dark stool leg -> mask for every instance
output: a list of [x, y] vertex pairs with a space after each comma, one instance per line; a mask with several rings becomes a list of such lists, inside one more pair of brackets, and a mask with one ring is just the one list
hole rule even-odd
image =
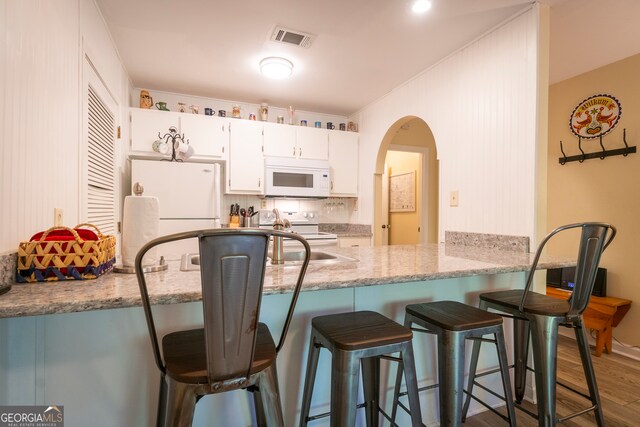
[[529, 350], [530, 326], [529, 321], [521, 319], [514, 318], [513, 330], [514, 338], [514, 373], [515, 395], [515, 399], [517, 403], [521, 403], [523, 399], [526, 389], [527, 361]]
[[165, 423], [166, 426], [175, 427], [186, 427], [192, 425], [196, 402], [196, 395], [191, 385], [175, 381], [166, 376], [167, 382], [167, 409]]
[[309, 347], [307, 366], [303, 391], [303, 395], [300, 420], [299, 425], [301, 427], [306, 427], [308, 422], [307, 419], [309, 415], [313, 390], [314, 386], [317, 367], [320, 350], [320, 347], [316, 345], [315, 337], [313, 331], [312, 332]]
[[595, 411], [595, 416], [598, 427], [603, 427], [605, 424], [601, 402], [597, 385], [595, 373], [592, 362], [590, 350], [586, 333], [582, 324], [579, 324], [575, 329], [575, 333], [581, 358], [584, 372], [591, 398], [592, 404], [596, 406]]
[[379, 380], [379, 357], [370, 357], [361, 359], [363, 382], [364, 397], [366, 405], [366, 423], [367, 427], [378, 427], [379, 387], [380, 387]]
[[156, 427], [164, 427], [166, 421], [167, 399], [167, 386], [166, 379], [164, 374], [162, 374], [160, 380], [160, 385], [158, 405], [157, 414]]
[[409, 406], [411, 413], [412, 427], [423, 427], [422, 420], [416, 375], [415, 364], [412, 342], [410, 341], [405, 344], [405, 348], [401, 352], [402, 365], [405, 378], [405, 382], [407, 387]]
[[[391, 417], [393, 423], [395, 423], [397, 412], [398, 407], [399, 397], [404, 369], [402, 357], [398, 364], [396, 378], [394, 393], [392, 410]], [[412, 328], [412, 321], [409, 315], [405, 314], [404, 326], [408, 328]]]
[[271, 366], [259, 374], [259, 388], [266, 422], [269, 427], [284, 427], [282, 408], [279, 392], [279, 386], [275, 361]]
[[395, 423], [397, 412], [400, 392], [402, 380], [402, 376], [404, 371], [403, 367], [403, 363], [404, 362], [400, 361], [397, 368], [396, 379], [394, 391], [392, 408], [391, 417], [392, 422]]
[[255, 388], [251, 393], [253, 397], [256, 419], [256, 423], [257, 427], [267, 427], [267, 426], [262, 398], [258, 388]]
[[462, 411], [462, 422], [465, 422], [471, 399], [471, 395], [473, 391], [479, 357], [482, 341], [478, 340], [474, 340], [472, 349], [472, 353], [470, 362], [469, 375], [467, 389], [467, 394], [465, 397], [464, 405]]
[[557, 362], [556, 358], [557, 354], [558, 329], [560, 318], [548, 316], [535, 315], [530, 323], [535, 367], [536, 393], [538, 401], [538, 423], [540, 427], [552, 427], [556, 425], [556, 394]]
[[[509, 374], [509, 368], [506, 353], [506, 346], [502, 326], [494, 333], [495, 339], [503, 386], [505, 400], [509, 421], [511, 427], [516, 427], [516, 418]], [[463, 413], [466, 414], [466, 409]]]
[[338, 350], [333, 353], [331, 380], [331, 427], [352, 427], [355, 422], [356, 414], [358, 383], [359, 365], [359, 358], [352, 352]]
[[444, 330], [438, 337], [438, 365], [440, 408], [440, 427], [461, 425], [461, 410], [463, 401], [464, 377], [465, 337], [463, 333]]

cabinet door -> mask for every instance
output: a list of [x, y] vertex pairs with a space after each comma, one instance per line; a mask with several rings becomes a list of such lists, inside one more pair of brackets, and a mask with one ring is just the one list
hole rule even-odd
[[274, 123], [269, 123], [263, 122], [263, 132], [264, 154], [266, 156], [295, 157], [297, 153], [296, 146], [296, 134], [294, 126]]
[[339, 131], [331, 131], [329, 137], [329, 160], [331, 176], [331, 195], [340, 196], [357, 196], [358, 186], [358, 133]]
[[228, 120], [216, 117], [182, 113], [180, 116], [180, 131], [189, 142], [194, 150], [194, 156], [199, 157], [206, 157], [223, 158], [226, 154], [229, 136], [228, 131]]
[[164, 111], [130, 108], [131, 128], [131, 151], [150, 153], [160, 155], [154, 152], [152, 146], [153, 142], [159, 139], [158, 132], [162, 136], [169, 132], [169, 128], [173, 126], [179, 130], [179, 126], [178, 113]]
[[296, 143], [298, 151], [297, 156], [301, 158], [310, 159], [315, 159], [328, 160], [328, 130], [322, 129], [302, 127], [298, 126], [296, 129]]
[[264, 161], [262, 149], [262, 127], [259, 122], [235, 119], [229, 125], [230, 138], [229, 157], [226, 170], [226, 185], [227, 193], [250, 194], [262, 194], [264, 191]]

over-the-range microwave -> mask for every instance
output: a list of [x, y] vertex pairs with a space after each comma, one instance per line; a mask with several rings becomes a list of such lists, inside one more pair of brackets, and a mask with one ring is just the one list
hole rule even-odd
[[293, 158], [280, 158], [274, 157], [265, 159], [265, 197], [274, 197], [327, 198], [330, 194], [330, 171], [328, 161], [322, 160], [303, 159]]

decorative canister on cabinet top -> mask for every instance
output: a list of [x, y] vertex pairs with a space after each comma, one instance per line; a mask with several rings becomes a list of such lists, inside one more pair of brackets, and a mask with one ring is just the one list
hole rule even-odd
[[259, 113], [260, 121], [267, 121], [268, 119], [268, 107], [267, 103], [262, 103], [260, 106]]
[[148, 91], [146, 90], [141, 90], [140, 95], [140, 108], [147, 109], [151, 109], [153, 106], [153, 100]]
[[241, 118], [241, 110], [239, 105], [233, 105], [232, 110], [232, 118]]

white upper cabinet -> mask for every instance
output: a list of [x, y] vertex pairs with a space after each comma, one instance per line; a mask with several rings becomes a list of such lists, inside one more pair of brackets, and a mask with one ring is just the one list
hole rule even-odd
[[297, 150], [296, 143], [296, 132], [294, 126], [274, 123], [262, 122], [263, 130], [264, 154], [266, 156], [289, 157], [296, 157]]
[[297, 157], [308, 159], [315, 159], [328, 160], [329, 131], [324, 129], [306, 127], [296, 126], [296, 133]]
[[159, 139], [158, 132], [162, 135], [168, 133], [170, 127], [174, 127], [179, 130], [179, 117], [178, 113], [163, 111], [132, 108], [130, 111], [131, 127], [131, 151], [154, 155], [158, 157], [164, 157], [158, 153], [154, 152], [152, 146], [154, 141]]
[[243, 194], [264, 194], [264, 162], [262, 142], [262, 125], [260, 122], [236, 119], [231, 121], [229, 130], [230, 134], [229, 157], [226, 170], [226, 181], [225, 185], [226, 193]]
[[182, 136], [187, 140], [194, 150], [193, 158], [218, 159], [226, 159], [229, 144], [228, 119], [209, 116], [145, 109], [131, 108], [131, 151], [146, 156], [162, 158], [167, 156], [153, 151], [153, 142], [168, 133], [170, 127], [175, 127]]
[[213, 116], [207, 116], [191, 114], [180, 114], [180, 131], [189, 142], [194, 149], [194, 156], [203, 156], [219, 158], [224, 158], [228, 150], [229, 135], [228, 130], [229, 120], [225, 118], [221, 118]]
[[331, 196], [340, 196], [357, 197], [358, 189], [358, 133], [339, 131], [331, 131], [329, 135], [329, 159], [331, 178]]
[[328, 131], [324, 129], [311, 128], [263, 122], [264, 146], [264, 156], [271, 156], [295, 158], [328, 160]]

